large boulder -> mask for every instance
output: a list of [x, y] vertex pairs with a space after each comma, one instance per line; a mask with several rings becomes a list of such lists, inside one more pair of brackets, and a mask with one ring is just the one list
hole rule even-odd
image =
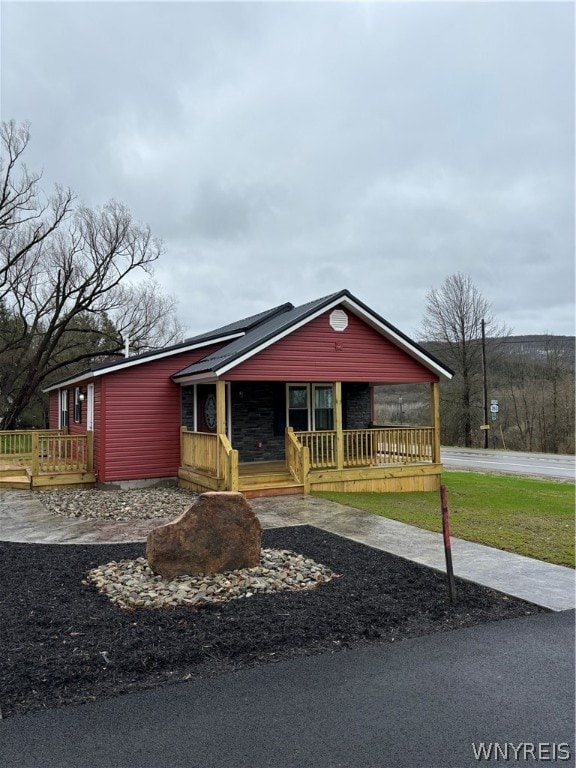
[[151, 568], [155, 573], [167, 578], [185, 575], [216, 573], [258, 566], [260, 561], [261, 539], [261, 525], [252, 508], [241, 493], [229, 492], [208, 492], [200, 495], [192, 506], [173, 520], [150, 530], [147, 539], [146, 557]]

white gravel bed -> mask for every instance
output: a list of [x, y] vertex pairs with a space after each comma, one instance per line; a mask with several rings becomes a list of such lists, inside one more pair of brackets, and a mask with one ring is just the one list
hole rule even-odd
[[166, 579], [153, 573], [146, 559], [112, 561], [89, 571], [83, 584], [93, 584], [115, 604], [121, 609], [148, 608], [164, 608], [185, 606], [198, 607], [204, 604], [251, 597], [255, 594], [310, 590], [337, 577], [329, 568], [290, 550], [261, 549], [260, 566], [222, 573], [188, 576], [179, 576], [172, 579]]
[[172, 487], [168, 488], [150, 488], [129, 490], [63, 489], [42, 490], [37, 492], [38, 497], [47, 510], [55, 514], [70, 518], [107, 520], [112, 521], [123, 521], [172, 518], [180, 514], [193, 504], [198, 494], [181, 488]]

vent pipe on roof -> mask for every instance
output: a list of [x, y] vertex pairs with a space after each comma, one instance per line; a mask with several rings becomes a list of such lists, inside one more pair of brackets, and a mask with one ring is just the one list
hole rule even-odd
[[126, 337], [125, 342], [124, 350], [124, 354], [125, 358], [128, 358], [130, 354], [130, 341], [129, 337]]

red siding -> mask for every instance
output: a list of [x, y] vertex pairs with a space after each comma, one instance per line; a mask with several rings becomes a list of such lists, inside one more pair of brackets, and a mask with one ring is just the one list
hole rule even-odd
[[343, 307], [348, 317], [348, 327], [342, 332], [333, 331], [328, 321], [330, 310], [228, 372], [224, 377], [228, 380], [340, 381], [346, 382], [411, 383], [434, 382], [440, 380], [437, 376]]
[[104, 378], [97, 378], [94, 381], [94, 430], [93, 434], [94, 438], [93, 452], [94, 454], [94, 468], [97, 479], [100, 479], [100, 470], [102, 451], [103, 438], [102, 421], [101, 414], [102, 390], [104, 383]]
[[49, 393], [49, 429], [58, 429], [59, 423], [59, 390], [55, 390]]
[[172, 477], [177, 475], [180, 456], [180, 429], [181, 419], [180, 386], [171, 381], [171, 375], [216, 350], [218, 345], [165, 358], [107, 374], [102, 380], [101, 398], [96, 398], [98, 403], [97, 412], [100, 416], [100, 439], [105, 447], [105, 454], [99, 461], [99, 480], [109, 482], [118, 480]]

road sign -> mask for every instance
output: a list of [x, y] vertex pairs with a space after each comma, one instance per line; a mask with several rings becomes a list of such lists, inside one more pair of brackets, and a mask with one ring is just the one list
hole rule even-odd
[[498, 404], [491, 404], [490, 409], [491, 413], [494, 414], [498, 413], [499, 412], [499, 408]]
[[497, 413], [493, 412], [492, 415], [492, 419], [494, 422], [497, 418]]
[[483, 430], [488, 430], [490, 429], [490, 425], [486, 424], [487, 425], [480, 425], [480, 429]]
[[500, 402], [496, 399], [492, 399], [491, 401], [491, 405], [498, 405], [498, 402]]

